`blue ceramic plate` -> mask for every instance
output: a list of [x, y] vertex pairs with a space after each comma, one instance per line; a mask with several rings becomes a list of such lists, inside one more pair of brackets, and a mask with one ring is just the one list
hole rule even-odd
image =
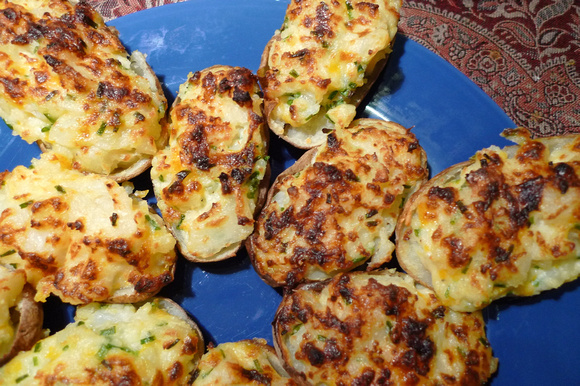
[[[432, 175], [451, 165], [469, 158], [475, 151], [493, 144], [501, 146], [508, 144], [498, 135], [503, 129], [514, 125], [504, 112], [472, 82], [446, 62], [420, 45], [399, 35], [387, 67], [360, 108], [359, 115], [393, 120], [413, 129], [427, 153]], [[139, 50], [147, 54], [148, 60], [164, 85], [168, 99], [172, 102], [180, 84], [185, 81], [188, 73], [217, 64], [244, 66], [256, 72], [264, 45], [282, 23], [287, 1], [261, 0], [193, 0], [188, 2], [160, 7], [122, 17], [111, 22], [120, 32], [122, 41], [132, 50]], [[577, 383], [580, 379], [580, 330], [577, 326], [577, 313], [580, 308], [580, 290], [576, 282], [532, 298], [503, 300], [494, 303], [483, 312], [488, 322], [488, 336], [500, 365], [491, 385], [564, 385]], [[175, 281], [162, 291], [162, 295], [173, 298], [192, 314], [202, 328], [207, 340], [219, 343], [257, 337], [266, 338], [271, 344], [271, 322], [281, 297], [280, 292], [268, 287], [255, 273], [244, 251], [236, 257], [220, 263], [195, 265], [181, 259], [177, 266]], [[8, 128], [0, 121], [0, 165], [2, 169], [11, 169], [19, 164], [29, 165], [31, 159], [39, 154], [38, 148], [12, 136]], [[291, 164], [301, 153], [273, 137], [271, 158], [275, 175]], [[54, 331], [68, 321], [73, 311], [72, 307], [63, 307], [58, 300], [50, 299], [46, 325]], [[148, 181], [141, 179], [139, 187], [147, 187]]]

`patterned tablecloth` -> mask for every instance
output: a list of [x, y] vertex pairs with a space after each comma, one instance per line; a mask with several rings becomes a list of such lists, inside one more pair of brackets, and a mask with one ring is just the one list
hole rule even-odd
[[[580, 132], [580, 3], [575, 0], [444, 0], [431, 0], [415, 1], [405, 0], [399, 26], [400, 32], [438, 54], [466, 75], [493, 99], [517, 125], [528, 127], [537, 136], [557, 135], [567, 132]], [[108, 20], [145, 9], [182, 0], [88, 0]]]

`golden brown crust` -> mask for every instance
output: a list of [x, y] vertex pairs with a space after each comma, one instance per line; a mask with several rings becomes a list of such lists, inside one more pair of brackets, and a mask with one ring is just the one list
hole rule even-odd
[[112, 176], [119, 182], [138, 175], [147, 168], [151, 158], [158, 148], [163, 147], [166, 138], [162, 126], [167, 103], [159, 81], [141, 53], [135, 51], [129, 56], [119, 39], [118, 31], [105, 25], [101, 16], [86, 2], [59, 0], [32, 0], [25, 2], [0, 2], [0, 75], [4, 80], [0, 86], [0, 115], [27, 143], [37, 142], [43, 151], [57, 152], [71, 159], [74, 169]]
[[[33, 160], [34, 168], [18, 167], [5, 176], [0, 192], [0, 201], [5, 209], [0, 220], [0, 235], [4, 246], [15, 250], [23, 259], [28, 281], [36, 287], [36, 300], [43, 301], [51, 294], [59, 296], [63, 301], [73, 304], [84, 304], [95, 301], [118, 302], [134, 302], [146, 299], [152, 296], [173, 279], [175, 259], [175, 240], [163, 226], [162, 218], [152, 212], [146, 201], [127, 193], [128, 186], [122, 187], [110, 179], [99, 175], [85, 174], [66, 168], [67, 163], [53, 154], [43, 153], [40, 160]], [[32, 246], [29, 240], [39, 240], [38, 244]]]
[[408, 275], [392, 271], [385, 271], [344, 273], [324, 282], [301, 285], [285, 294], [273, 322], [275, 347], [287, 370], [301, 384], [403, 384], [410, 381], [414, 384], [446, 384], [450, 379], [460, 384], [482, 385], [497, 368], [497, 361], [493, 356], [485, 335], [484, 321], [481, 313], [463, 314], [444, 307], [431, 291], [414, 283]]
[[292, 2], [288, 7], [283, 25], [267, 43], [262, 54], [258, 74], [264, 93], [264, 112], [271, 130], [294, 147], [308, 149], [323, 144], [327, 130], [348, 126], [356, 113], [355, 109], [362, 101], [386, 64], [395, 36], [401, 2], [396, 0], [383, 0], [334, 2], [308, 1]]
[[432, 288], [447, 306], [459, 311], [471, 311], [483, 308], [494, 300], [508, 295], [529, 296], [557, 287], [580, 276], [580, 265], [577, 258], [577, 251], [580, 246], [578, 224], [580, 220], [580, 136], [576, 134], [533, 139], [525, 129], [506, 130], [503, 135], [519, 144], [501, 149], [494, 146], [478, 151], [471, 160], [447, 168], [422, 187], [406, 204], [396, 230], [398, 260], [403, 269], [423, 284]]
[[14, 311], [17, 321], [16, 334], [10, 351], [0, 358], [0, 366], [2, 366], [21, 351], [29, 350], [37, 341], [43, 337], [43, 310], [42, 305], [34, 300], [35, 290], [30, 284], [25, 284], [21, 297]]
[[155, 156], [151, 173], [159, 208], [170, 230], [177, 240], [179, 249], [184, 257], [195, 262], [212, 262], [224, 260], [235, 255], [248, 235], [253, 231], [254, 219], [265, 199], [268, 187], [270, 169], [268, 160], [269, 132], [263, 117], [263, 103], [256, 76], [246, 68], [216, 65], [190, 75], [187, 81], [182, 85], [170, 112], [170, 144]]
[[322, 280], [341, 272], [348, 271], [368, 262], [367, 269], [374, 269], [389, 260], [394, 247], [389, 238], [393, 231], [402, 202], [417, 184], [421, 184], [427, 175], [426, 157], [413, 134], [396, 123], [369, 119], [356, 120], [349, 129], [338, 129], [329, 135], [325, 145], [309, 150], [290, 167], [279, 175], [270, 189], [266, 203], [258, 218], [255, 232], [246, 242], [246, 248], [257, 273], [271, 286], [292, 286], [304, 281]]

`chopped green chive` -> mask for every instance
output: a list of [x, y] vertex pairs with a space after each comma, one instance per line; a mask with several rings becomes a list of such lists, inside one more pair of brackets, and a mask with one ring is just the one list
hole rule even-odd
[[65, 194], [66, 192], [64, 188], [60, 185], [56, 185], [55, 188], [59, 193]]
[[150, 342], [155, 341], [155, 339], [156, 339], [154, 335], [151, 335], [145, 338], [141, 339], [141, 341], [140, 341], [142, 345], [143, 345]]
[[164, 182], [164, 176], [162, 175], [159, 176], [159, 181]]
[[105, 133], [105, 129], [107, 125], [107, 123], [106, 122], [102, 122], [102, 123], [96, 133], [98, 134], [96, 135], [103, 135], [104, 131]]
[[31, 200], [25, 202], [20, 204], [19, 206], [23, 209], [27, 207], [34, 202]]
[[3, 257], [11, 255], [17, 252], [16, 251], [15, 249], [14, 249], [10, 249], [12, 250], [9, 250], [1, 254], [0, 257]]
[[111, 344], [107, 343], [109, 344], [103, 344], [100, 348], [97, 353], [97, 355], [100, 359], [104, 359], [104, 358], [111, 349], [115, 348], [131, 354], [137, 354], [134, 351], [126, 347], [118, 346]]
[[289, 73], [292, 77], [297, 78], [299, 75], [297, 71], [293, 69], [289, 72]]
[[41, 342], [39, 342], [35, 344], [33, 351], [36, 353], [40, 352], [41, 348]]
[[154, 219], [148, 215], [145, 215], [145, 218], [149, 223], [154, 230], [158, 230], [162, 229], [160, 227]]
[[260, 183], [260, 172], [258, 171], [254, 171], [250, 176], [248, 181], [249, 189], [247, 194], [247, 198], [253, 199], [258, 188]]
[[39, 362], [38, 357], [34, 356], [33, 359], [33, 364], [34, 366], [38, 366]]
[[304, 324], [298, 324], [292, 328], [291, 335], [293, 335], [298, 332], [303, 325]]
[[70, 348], [69, 345], [65, 345], [63, 348], [63, 351], [66, 351]]
[[347, 0], [346, 2], [347, 14], [350, 21], [351, 19], [352, 21], [353, 17], [352, 13], [353, 7], [350, 0]]
[[44, 115], [51, 124], [55, 123], [56, 121], [57, 120], [49, 115], [50, 114], [44, 113]]
[[256, 369], [259, 373], [263, 373], [263, 370], [258, 360], [259, 359], [254, 359], [254, 361], [253, 362]]
[[325, 114], [326, 120], [327, 118], [329, 122], [330, 121], [333, 125], [334, 124], [336, 123], [327, 115], [329, 114]]
[[106, 329], [101, 330], [100, 333], [101, 336], [107, 336], [112, 335], [116, 333], [116, 327], [114, 326], [111, 327]]
[[177, 225], [176, 224], [176, 229], [180, 229], [181, 226], [186, 216], [185, 214], [181, 214], [180, 219]]
[[18, 383], [19, 383], [25, 379], [30, 375], [27, 374], [25, 374], [15, 379], [15, 382]]

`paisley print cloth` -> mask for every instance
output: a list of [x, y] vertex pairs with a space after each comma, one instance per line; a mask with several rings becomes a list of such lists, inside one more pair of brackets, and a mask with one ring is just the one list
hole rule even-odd
[[[399, 26], [400, 32], [438, 54], [467, 76], [487, 93], [508, 115], [518, 125], [528, 127], [535, 136], [546, 136], [580, 131], [580, 3], [576, 0], [482, 0], [430, 0], [414, 1], [406, 0], [403, 7]], [[108, 20], [145, 9], [176, 2], [181, 0], [88, 0]]]

